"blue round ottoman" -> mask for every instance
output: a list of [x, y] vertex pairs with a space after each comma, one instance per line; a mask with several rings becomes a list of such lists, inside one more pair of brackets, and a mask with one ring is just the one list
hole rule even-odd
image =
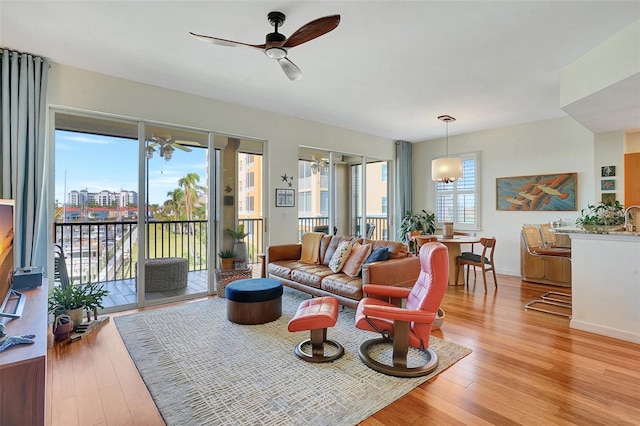
[[229, 321], [240, 324], [261, 324], [277, 320], [281, 316], [282, 310], [282, 302], [283, 286], [278, 280], [265, 278], [259, 278], [255, 279], [249, 279], [237, 280], [227, 285], [225, 289], [225, 294], [227, 301], [227, 317]]

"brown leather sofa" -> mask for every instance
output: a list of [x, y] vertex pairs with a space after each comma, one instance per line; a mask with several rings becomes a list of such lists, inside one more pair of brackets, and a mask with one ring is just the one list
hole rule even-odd
[[407, 245], [400, 242], [356, 239], [361, 243], [372, 243], [372, 248], [389, 247], [389, 259], [362, 265], [362, 276], [350, 277], [343, 272], [333, 273], [328, 266], [332, 256], [341, 241], [355, 239], [351, 237], [324, 235], [320, 244], [320, 264], [308, 264], [300, 262], [302, 250], [302, 244], [292, 244], [268, 246], [266, 256], [266, 273], [269, 278], [277, 279], [287, 286], [310, 294], [314, 296], [334, 296], [342, 305], [356, 308], [359, 301], [363, 296], [362, 288], [363, 284], [376, 284], [409, 287], [414, 285], [420, 271], [419, 257], [411, 255]]

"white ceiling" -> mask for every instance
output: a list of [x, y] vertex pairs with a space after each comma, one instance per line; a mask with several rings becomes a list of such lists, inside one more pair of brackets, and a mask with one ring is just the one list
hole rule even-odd
[[[387, 138], [416, 142], [444, 136], [444, 124], [435, 118], [445, 113], [458, 119], [448, 127], [450, 135], [565, 116], [559, 105], [559, 70], [640, 18], [640, 1], [269, 1], [0, 1], [0, 46], [49, 57], [53, 62], [350, 129]], [[263, 44], [265, 35], [273, 30], [265, 15], [275, 9], [288, 16], [280, 31], [288, 36], [304, 24], [323, 15], [341, 14], [341, 22], [337, 29], [317, 39], [291, 49], [288, 57], [302, 69], [303, 80], [290, 82], [276, 62], [255, 49], [231, 48], [204, 43], [189, 36], [188, 31], [254, 44]]]

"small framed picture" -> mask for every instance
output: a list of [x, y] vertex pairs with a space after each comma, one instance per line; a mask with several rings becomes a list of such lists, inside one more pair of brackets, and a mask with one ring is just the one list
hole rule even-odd
[[602, 193], [601, 195], [601, 199], [602, 203], [616, 202], [616, 193]]
[[602, 180], [601, 181], [601, 190], [606, 191], [615, 190], [615, 180], [613, 179], [604, 179]]
[[295, 207], [295, 189], [276, 189], [276, 207]]
[[604, 177], [612, 177], [616, 176], [616, 166], [610, 165], [612, 166], [602, 166], [601, 169], [601, 176]]

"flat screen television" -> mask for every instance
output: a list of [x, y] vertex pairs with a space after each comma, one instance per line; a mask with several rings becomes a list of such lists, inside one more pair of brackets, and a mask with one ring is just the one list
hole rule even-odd
[[[0, 317], [5, 317], [16, 318], [20, 317], [24, 304], [25, 299], [23, 295], [11, 289], [12, 288], [14, 273], [14, 236], [15, 214], [15, 204], [13, 200], [4, 199], [0, 199]], [[9, 307], [10, 300], [13, 307], [12, 312], [5, 312]]]

